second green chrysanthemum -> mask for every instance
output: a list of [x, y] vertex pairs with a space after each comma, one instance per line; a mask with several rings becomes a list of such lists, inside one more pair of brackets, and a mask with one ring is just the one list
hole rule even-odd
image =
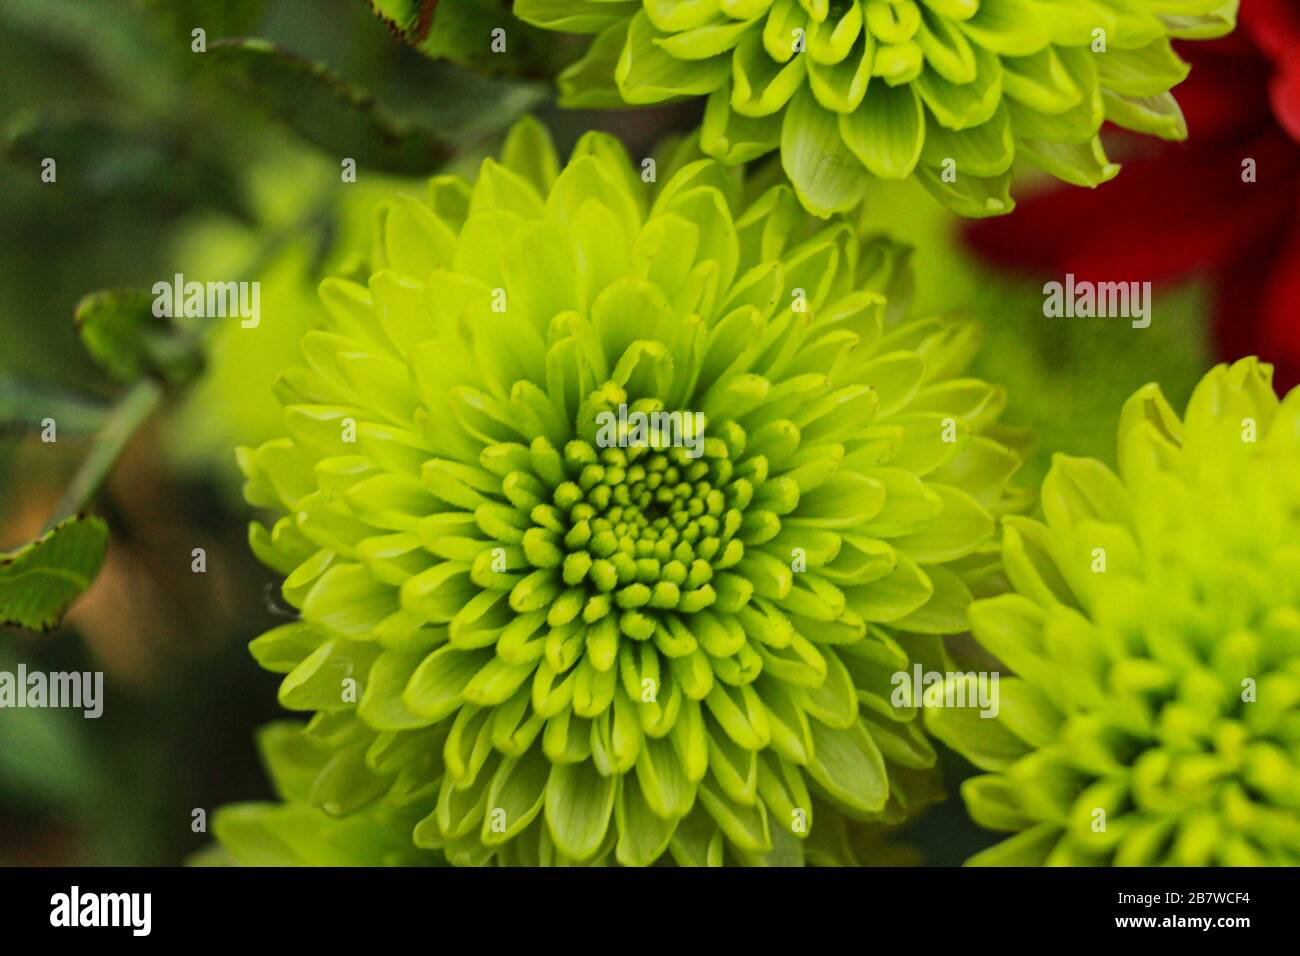
[[608, 0], [518, 0], [515, 15], [544, 28], [597, 34], [586, 57], [559, 77], [565, 101], [574, 107], [654, 103], [682, 97], [708, 96], [702, 139], [704, 151], [731, 164], [776, 151], [804, 206], [819, 216], [850, 209], [863, 199], [872, 177], [898, 180], [915, 174], [946, 206], [965, 216], [999, 215], [1014, 208], [1009, 193], [1013, 161], [1019, 157], [1074, 185], [1095, 186], [1116, 175], [1097, 135], [1103, 121], [1172, 140], [1186, 136], [1183, 116], [1170, 92], [1188, 73], [1169, 40], [1221, 37], [1235, 26], [1237, 0]]

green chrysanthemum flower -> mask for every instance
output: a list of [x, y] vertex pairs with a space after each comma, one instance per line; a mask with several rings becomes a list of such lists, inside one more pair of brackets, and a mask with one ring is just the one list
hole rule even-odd
[[1247, 360], [1217, 368], [1201, 381], [1181, 422], [1154, 385], [1131, 397], [1119, 419], [1119, 477], [1096, 460], [1058, 457], [1042, 489], [1046, 523], [1008, 517], [1002, 555], [1016, 593], [976, 602], [969, 610], [975, 636], [1019, 676], [1001, 681], [1000, 716], [990, 721], [971, 711], [926, 709], [927, 725], [989, 774], [967, 780], [962, 792], [977, 822], [1018, 834], [971, 860], [991, 864], [1235, 865], [1300, 864], [1300, 388], [1279, 403], [1270, 386], [1271, 367]]
[[1185, 138], [1185, 123], [1171, 91], [1188, 73], [1169, 40], [1220, 37], [1234, 28], [1238, 0], [621, 0], [517, 0], [515, 14], [540, 27], [597, 35], [585, 58], [560, 75], [561, 90], [569, 106], [600, 106], [653, 103], [684, 96], [708, 96], [701, 143], [706, 152], [728, 163], [741, 163], [779, 148], [783, 165], [805, 207], [820, 215], [850, 209], [863, 199], [872, 177], [902, 179], [915, 174], [938, 199], [963, 216], [987, 216], [1010, 212], [1012, 161], [1019, 157], [1070, 183], [1095, 187], [1117, 174], [1096, 134], [1104, 121], [1167, 139]]
[[[893, 823], [933, 795], [932, 754], [911, 708], [890, 706], [890, 676], [964, 626], [971, 590], [997, 561], [993, 518], [1013, 499], [1006, 485], [1019, 460], [995, 425], [1004, 401], [999, 388], [957, 375], [974, 347], [971, 327], [937, 320], [903, 322], [887, 310], [886, 290], [903, 287], [897, 248], [803, 214], [789, 186], [744, 182], [688, 142], [660, 162], [662, 186], [640, 180], [617, 140], [589, 133], [561, 173], [547, 135], [531, 120], [513, 130], [501, 161], [486, 160], [473, 187], [454, 177], [434, 178], [428, 203], [402, 197], [383, 208], [370, 285], [325, 281], [318, 327], [302, 339], [307, 366], [286, 371], [279, 384], [289, 437], [240, 453], [250, 502], [286, 513], [270, 531], [255, 524], [251, 543], [266, 562], [287, 575], [282, 594], [302, 615], [253, 643], [262, 665], [287, 674], [279, 698], [287, 708], [320, 712], [303, 733], [277, 732], [263, 742], [281, 792], [320, 809], [314, 823], [383, 805], [393, 820], [417, 818], [409, 839], [456, 862], [738, 862], [850, 860], [847, 818]], [[637, 433], [637, 415], [695, 423], [649, 440]], [[259, 811], [242, 809], [237, 823], [247, 835]]]

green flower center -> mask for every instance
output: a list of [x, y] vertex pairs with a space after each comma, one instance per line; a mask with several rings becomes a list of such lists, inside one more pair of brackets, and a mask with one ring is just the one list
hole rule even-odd
[[532, 517], [544, 519], [525, 535], [525, 553], [538, 552], [534, 566], [554, 565], [556, 547], [560, 553], [559, 574], [565, 588], [550, 609], [547, 623], [556, 628], [581, 618], [590, 626], [612, 615], [617, 619], [620, 631], [633, 639], [649, 639], [660, 625], [657, 612], [693, 613], [714, 604], [717, 599], [712, 583], [716, 569], [737, 563], [745, 552], [737, 536], [743, 520], [741, 506], [749, 497], [748, 481], [737, 477], [725, 447], [715, 447], [695, 458], [686, 447], [652, 447], [649, 443], [598, 449], [585, 442], [573, 442], [566, 451], [570, 458], [587, 461], [575, 477], [554, 487], [551, 509]]

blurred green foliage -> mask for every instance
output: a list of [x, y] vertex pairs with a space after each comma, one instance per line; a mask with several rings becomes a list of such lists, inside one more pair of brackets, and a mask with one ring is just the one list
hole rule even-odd
[[1008, 391], [1008, 422], [1031, 427], [1038, 436], [1036, 451], [1019, 474], [1018, 485], [1034, 488], [1042, 482], [1054, 451], [1115, 462], [1113, 418], [1116, 410], [1139, 386], [1156, 380], [1175, 407], [1180, 407], [1212, 361], [1203, 291], [1190, 287], [1159, 292], [1154, 301], [1151, 327], [1135, 331], [1125, 319], [1044, 317], [1042, 283], [1061, 278], [1047, 275], [1037, 284], [996, 275], [981, 267], [961, 244], [958, 221], [926, 200], [927, 194], [915, 183], [882, 183], [864, 206], [865, 222], [915, 246], [916, 313], [949, 312], [970, 315], [981, 323], [986, 339], [970, 374], [1003, 385]]

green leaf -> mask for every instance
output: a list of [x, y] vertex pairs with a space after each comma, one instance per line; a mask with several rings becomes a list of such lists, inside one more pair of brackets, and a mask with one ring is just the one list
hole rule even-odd
[[262, 109], [326, 151], [387, 172], [416, 175], [434, 171], [452, 155], [452, 148], [431, 132], [398, 119], [381, 110], [370, 94], [349, 84], [323, 64], [297, 57], [261, 39], [233, 39], [211, 42], [207, 55], [220, 73], [247, 92]]
[[392, 32], [408, 44], [417, 45], [426, 40], [432, 31], [435, 11], [439, 4], [439, 0], [368, 0], [371, 11], [381, 18]]
[[[541, 24], [548, 29], [574, 33], [593, 33], [628, 15], [627, 4], [540, 0], [512, 5], [502, 0], [367, 0], [373, 12], [384, 21], [394, 35], [431, 59], [446, 60], [475, 68], [480, 72], [549, 77], [563, 60], [571, 58], [567, 44], [529, 24]], [[504, 51], [492, 47], [498, 37], [505, 43]], [[493, 34], [499, 28], [504, 34]]]
[[154, 315], [154, 296], [142, 290], [100, 290], [83, 297], [75, 311], [75, 319], [83, 344], [96, 362], [118, 381], [128, 384], [147, 374], [156, 374], [168, 382], [180, 384], [197, 374], [202, 364], [202, 355], [197, 339], [181, 331], [165, 317]]
[[466, 144], [478, 139], [498, 136], [514, 122], [548, 98], [552, 92], [545, 84], [488, 76], [449, 62], [429, 62], [414, 84], [385, 84], [381, 101], [401, 104], [401, 117], [417, 129], [431, 131], [444, 143]]
[[0, 553], [0, 622], [35, 631], [47, 632], [59, 624], [70, 605], [92, 585], [103, 564], [107, 550], [108, 530], [104, 520], [93, 516], [76, 516], [64, 521], [38, 539], [11, 553]]

